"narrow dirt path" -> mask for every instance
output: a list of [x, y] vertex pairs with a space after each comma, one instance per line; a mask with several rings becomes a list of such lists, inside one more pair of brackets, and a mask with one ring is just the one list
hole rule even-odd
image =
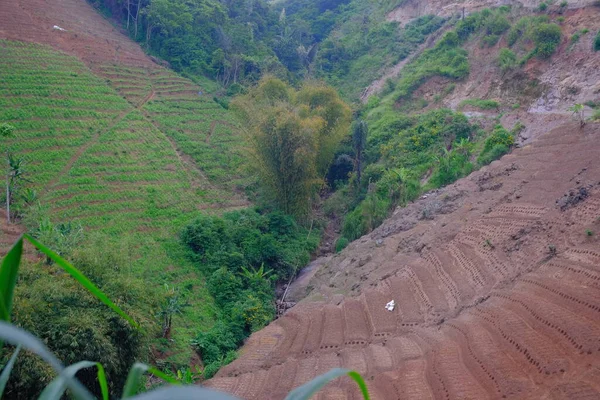
[[75, 163], [79, 160], [84, 153], [97, 143], [99, 138], [103, 135], [109, 132], [118, 124], [126, 118], [130, 114], [135, 111], [140, 111], [143, 106], [154, 97], [154, 91], [152, 90], [150, 94], [136, 106], [123, 111], [117, 116], [109, 126], [93, 135], [85, 144], [81, 146], [78, 150], [69, 160], [58, 175], [47, 184], [41, 191], [41, 196], [45, 195], [48, 191], [58, 183], [62, 177], [66, 175], [71, 169]]

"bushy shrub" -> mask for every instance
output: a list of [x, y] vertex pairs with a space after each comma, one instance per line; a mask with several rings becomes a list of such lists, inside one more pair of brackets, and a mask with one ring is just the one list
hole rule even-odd
[[370, 193], [361, 204], [346, 217], [342, 229], [343, 236], [349, 240], [354, 240], [371, 231], [381, 224], [387, 216], [391, 203], [389, 199], [382, 198], [376, 193]]
[[[159, 331], [153, 320], [147, 318], [152, 309], [158, 306], [159, 296], [144, 280], [133, 277], [129, 270], [129, 264], [121, 249], [106, 238], [100, 238], [89, 245], [79, 246], [71, 255], [72, 262], [92, 281], [96, 284], [116, 303], [123, 306], [126, 312], [142, 324], [147, 333], [146, 337], [98, 300], [72, 278], [56, 267], [23, 261], [19, 273], [19, 281], [14, 294], [18, 300], [14, 305], [12, 319], [14, 323], [39, 337], [64, 364], [71, 364], [84, 360], [93, 360], [103, 364], [111, 388], [116, 391], [123, 387], [128, 370], [134, 362], [143, 360], [148, 344], [144, 341]], [[36, 398], [44, 387], [55, 377], [53, 370], [35, 355], [24, 352], [18, 358], [6, 391], [16, 398]], [[82, 371], [77, 374], [78, 379], [98, 396], [100, 392], [95, 371], [91, 369]], [[111, 397], [117, 398], [121, 393], [111, 391]]]
[[473, 166], [469, 161], [468, 154], [461, 154], [456, 151], [452, 151], [446, 153], [439, 157], [438, 164], [430, 180], [430, 186], [435, 187], [440, 187], [451, 183], [462, 177], [466, 176], [473, 171]]
[[482, 44], [487, 47], [493, 47], [499, 41], [500, 37], [499, 35], [494, 34], [490, 34], [485, 36], [482, 38]]
[[502, 48], [499, 52], [497, 60], [498, 65], [504, 73], [505, 72], [515, 67], [517, 63], [517, 58], [514, 52], [507, 48]]
[[477, 161], [480, 166], [486, 165], [498, 159], [511, 150], [506, 146], [501, 144], [497, 144], [488, 151], [482, 154], [478, 157]]
[[485, 33], [488, 35], [500, 35], [507, 31], [510, 27], [510, 24], [506, 16], [500, 13], [496, 13], [491, 15], [485, 22]]
[[558, 25], [550, 23], [543, 23], [533, 27], [531, 35], [536, 47], [535, 49], [537, 57], [544, 58], [548, 58], [554, 53], [560, 42], [561, 38], [561, 30]]
[[595, 51], [600, 51], [600, 31], [598, 31], [597, 35], [595, 37], [593, 47]]
[[204, 363], [209, 364], [220, 361], [224, 354], [237, 349], [239, 342], [244, 338], [240, 337], [236, 337], [225, 321], [218, 320], [212, 328], [212, 329], [206, 332], [200, 332], [195, 338], [193, 343], [200, 351]]
[[215, 300], [219, 322], [210, 329], [199, 333], [194, 343], [201, 354], [206, 367], [205, 376], [210, 376], [226, 363], [230, 353], [236, 349], [248, 335], [269, 323], [275, 316], [273, 281], [287, 279], [310, 260], [310, 253], [317, 247], [320, 235], [316, 231], [309, 235], [307, 230], [297, 224], [293, 218], [280, 212], [274, 212], [262, 214], [255, 209], [247, 209], [218, 216], [202, 216], [191, 222], [181, 233], [181, 239], [190, 251], [190, 256], [199, 266], [207, 277], [207, 289]]
[[514, 144], [514, 134], [504, 129], [501, 125], [497, 125], [491, 134], [486, 140], [484, 144], [484, 147], [477, 160], [479, 165], [485, 165], [499, 158], [503, 155], [507, 153]]
[[356, 208], [345, 217], [342, 228], [342, 235], [350, 240], [355, 240], [363, 235], [365, 231], [365, 227], [363, 226], [362, 215], [362, 209], [359, 208], [360, 206]]
[[342, 237], [338, 238], [338, 239], [335, 244], [335, 249], [336, 253], [340, 252], [341, 251], [346, 247], [348, 246], [349, 242], [348, 238]]
[[191, 251], [191, 257], [202, 265], [203, 269], [209, 273], [224, 266], [235, 272], [239, 272], [242, 267], [259, 267], [263, 264], [274, 271], [278, 279], [288, 279], [294, 271], [297, 266], [303, 265], [309, 260], [310, 252], [316, 248], [318, 240], [318, 234], [314, 234], [307, 239], [307, 230], [298, 225], [292, 217], [287, 216], [280, 212], [275, 212], [267, 214], [261, 214], [256, 210], [248, 209], [224, 214], [223, 217], [211, 216], [202, 216], [193, 221], [182, 231], [181, 236], [182, 241]]

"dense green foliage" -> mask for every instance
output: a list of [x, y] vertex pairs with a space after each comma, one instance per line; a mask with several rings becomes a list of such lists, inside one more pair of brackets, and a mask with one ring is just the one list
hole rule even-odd
[[505, 72], [513, 68], [517, 65], [517, 58], [514, 52], [507, 48], [501, 48], [498, 54], [497, 62], [502, 71]]
[[510, 47], [516, 47], [524, 50], [533, 44], [533, 49], [523, 58], [522, 62], [527, 61], [530, 57], [536, 56], [543, 59], [548, 58], [555, 52], [561, 40], [562, 33], [559, 25], [549, 22], [548, 16], [543, 15], [541, 16], [529, 16], [520, 18], [511, 28], [507, 35], [507, 40]]
[[[43, 271], [39, 266], [24, 268], [16, 294], [18, 299], [13, 320], [22, 327], [34, 332], [48, 344], [62, 361], [69, 364], [85, 359], [100, 361], [104, 366], [112, 387], [122, 387], [126, 371], [133, 362], [144, 358], [143, 339], [140, 334], [116, 316], [112, 312], [65, 276], [56, 276], [56, 269]], [[125, 301], [129, 311], [142, 318], [142, 311], [147, 310], [153, 301], [144, 282], [118, 270], [105, 270], [105, 264], [97, 260], [95, 265], [87, 264], [83, 270], [97, 273], [103, 270], [104, 280], [111, 283], [105, 287], [106, 292], [117, 301]], [[32, 355], [24, 353], [17, 362], [8, 390], [14, 393], [17, 397], [32, 398], [48, 384], [52, 375], [39, 359]], [[80, 373], [80, 380], [88, 387], [97, 389], [93, 370]]]
[[[135, 394], [145, 391], [143, 377], [145, 373], [151, 374], [169, 384], [176, 385], [193, 383], [190, 373], [183, 375], [178, 370], [177, 378], [163, 372], [154, 367], [138, 362], [133, 363], [127, 375], [123, 374], [118, 387], [106, 377], [106, 369], [101, 362], [85, 360], [76, 362], [63, 368], [63, 360], [57, 358], [40, 338], [11, 323], [13, 311], [12, 305], [22, 260], [24, 238], [42, 253], [58, 265], [93, 296], [98, 303], [102, 303], [136, 328], [140, 328], [139, 324], [119, 307], [80, 271], [66, 260], [28, 234], [23, 234], [11, 248], [0, 264], [0, 357], [7, 355], [8, 360], [3, 366], [0, 376], [0, 397], [4, 398], [5, 392], [10, 397], [22, 397], [6, 386], [7, 382], [13, 378], [16, 362], [24, 349], [44, 361], [33, 367], [36, 373], [40, 368], [48, 371], [57, 377], [43, 387], [38, 400], [56, 400], [64, 398], [66, 391], [70, 390], [69, 395], [78, 400], [90, 400], [97, 397], [106, 400], [110, 398], [138, 398]], [[286, 398], [298, 400], [307, 400], [328, 383], [337, 378], [346, 375], [356, 382], [365, 400], [369, 400], [369, 393], [364, 379], [357, 372], [345, 369], [335, 368], [294, 389]], [[170, 387], [149, 395], [153, 398], [202, 398], [211, 399], [234, 398], [195, 386]], [[257, 279], [260, 286], [264, 286], [264, 272], [262, 268], [252, 276], [245, 270], [251, 283]], [[220, 336], [214, 338], [209, 342], [210, 346], [228, 343]], [[94, 368], [95, 373], [88, 378], [90, 368]], [[89, 392], [88, 387], [97, 392], [95, 397]], [[34, 393], [29, 393], [26, 398], [34, 398]], [[10, 345], [15, 346], [14, 350], [10, 353]], [[205, 368], [205, 373], [215, 362]]]
[[596, 51], [600, 51], [600, 30], [596, 35], [594, 39], [593, 46], [594, 50]]
[[514, 135], [500, 125], [497, 125], [489, 137], [485, 140], [483, 149], [477, 158], [477, 162], [481, 165], [485, 165], [499, 158], [503, 155], [507, 153], [514, 144]]
[[290, 217], [278, 212], [262, 214], [252, 209], [225, 213], [222, 217], [214, 216], [201, 216], [189, 224], [181, 233], [182, 242], [191, 250], [192, 259], [203, 267], [202, 269], [210, 274], [223, 266], [237, 274], [243, 272], [242, 267], [256, 269], [263, 265], [273, 271], [273, 277], [277, 279], [288, 279], [299, 267], [308, 262], [310, 251], [314, 249], [319, 235], [315, 232], [309, 238], [307, 229], [300, 226]]
[[336, 85], [344, 95], [354, 99], [358, 97], [358, 88], [366, 86], [381, 69], [403, 59], [432, 32], [441, 27], [442, 19], [430, 16], [422, 17], [402, 28], [396, 23], [385, 22], [384, 15], [402, 1], [366, 2], [355, 0], [321, 0], [317, 1], [295, 0], [271, 3], [265, 0], [233, 1], [206, 0], [191, 2], [180, 0], [94, 0], [93, 4], [106, 11], [123, 25], [134, 39], [144, 44], [148, 50], [166, 60], [177, 70], [194, 76], [203, 75], [216, 79], [225, 86], [254, 83], [267, 73], [295, 81], [315, 74]]
[[309, 261], [310, 253], [315, 250], [319, 240], [318, 232], [310, 232], [300, 226], [290, 217], [278, 212], [263, 214], [251, 208], [242, 211], [227, 213], [220, 217], [203, 216], [190, 223], [181, 233], [181, 239], [190, 251], [190, 256], [208, 278], [207, 287], [217, 306], [218, 319], [212, 328], [200, 332], [193, 342], [201, 354], [206, 367], [204, 375], [209, 378], [223, 365], [235, 358], [235, 350], [249, 334], [263, 327], [274, 318], [274, 282], [287, 280]]
[[335, 89], [319, 84], [306, 84], [299, 90], [295, 90], [279, 79], [266, 77], [246, 95], [238, 97], [232, 104], [240, 115], [240, 121], [246, 124], [250, 155], [264, 193], [269, 198], [285, 213], [299, 217], [305, 217], [309, 215], [314, 196], [322, 185], [339, 143], [348, 132], [351, 118], [351, 110], [339, 97]]
[[[157, 295], [149, 289], [142, 280], [131, 277], [125, 270], [124, 254], [119, 249], [110, 247], [99, 247], [94, 250], [79, 251], [73, 258], [79, 264], [79, 272], [69, 265], [58, 267], [43, 267], [38, 264], [21, 263], [17, 286], [13, 288], [16, 301], [12, 313], [12, 321], [25, 329], [35, 332], [62, 362], [70, 364], [86, 359], [94, 360], [103, 364], [106, 375], [114, 391], [112, 396], [118, 396], [125, 381], [126, 374], [131, 364], [143, 357], [144, 336], [128, 322], [115, 314], [106, 304], [98, 300], [100, 291], [96, 287], [83, 286], [82, 280], [90, 279], [100, 284], [114, 302], [126, 305], [127, 314], [142, 322], [143, 328], [149, 328], [146, 311], [153, 303], [152, 298]], [[35, 398], [53, 378], [52, 368], [33, 354], [23, 352], [17, 360], [6, 390], [13, 398]], [[85, 370], [78, 374], [79, 381], [99, 395], [95, 370]], [[72, 279], [82, 271], [89, 278]], [[0, 350], [1, 355], [6, 360], [9, 354]], [[3, 274], [7, 265], [2, 264]], [[67, 270], [71, 275], [63, 274]]]
[[[328, 200], [331, 213], [342, 215], [347, 214], [343, 222], [342, 235], [349, 240], [353, 240], [374, 229], [386, 218], [391, 207], [413, 200], [425, 190], [447, 184], [471, 172], [473, 167], [470, 161], [471, 147], [470, 141], [475, 139], [479, 133], [479, 128], [469, 122], [464, 115], [440, 108], [414, 117], [392, 111], [369, 118], [375, 121], [369, 126], [370, 132], [365, 151], [367, 165], [364, 170], [364, 176], [356, 199], [343, 201], [337, 196]], [[430, 174], [429, 182], [422, 184], [421, 179]], [[352, 198], [351, 193], [347, 193], [348, 197]]]
[[282, 66], [273, 51], [278, 31], [278, 16], [265, 1], [259, 0], [248, 2], [223, 2], [215, 0], [205, 0], [190, 2], [179, 0], [148, 0], [132, 1], [120, 0], [114, 1], [98, 0], [97, 3], [109, 10], [113, 17], [122, 23], [134, 39], [144, 43], [150, 50], [168, 61], [176, 70], [188, 72], [192, 74], [205, 74], [227, 85], [246, 79], [258, 79], [263, 73], [276, 70]]

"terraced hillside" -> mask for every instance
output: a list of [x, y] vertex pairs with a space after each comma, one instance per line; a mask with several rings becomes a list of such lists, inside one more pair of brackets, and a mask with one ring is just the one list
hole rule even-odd
[[[153, 228], [184, 213], [207, 207], [225, 208], [244, 205], [243, 199], [215, 186], [196, 166], [194, 159], [211, 162], [213, 152], [219, 157], [227, 156], [233, 145], [231, 123], [209, 141], [212, 123], [227, 118], [222, 108], [211, 99], [200, 99], [197, 86], [163, 69], [150, 70], [105, 66], [101, 68], [112, 87], [95, 75], [78, 60], [43, 46], [3, 40], [0, 44], [4, 59], [0, 66], [0, 120], [13, 124], [17, 130], [13, 150], [27, 158], [29, 175], [39, 193], [41, 202], [50, 206], [50, 214], [59, 221], [79, 220], [85, 227], [131, 231], [140, 227]], [[234, 176], [224, 162], [207, 170], [213, 179], [223, 175]], [[189, 157], [179, 150], [179, 144], [196, 151]], [[170, 117], [167, 112], [176, 109], [177, 116]]]
[[[111, 240], [113, 249], [121, 249], [126, 270], [159, 294], [176, 288], [190, 305], [173, 319], [175, 326], [168, 347], [160, 345], [151, 356], [181, 368], [198, 361], [189, 343], [199, 330], [209, 328], [215, 320], [214, 306], [198, 268], [183, 255], [176, 233], [199, 212], [218, 213], [247, 206], [248, 202], [240, 188], [247, 183], [239, 150], [242, 143], [231, 113], [212, 100], [216, 84], [208, 80], [195, 83], [153, 62], [139, 46], [114, 27], [84, 0], [61, 0], [49, 2], [34, 0], [7, 0], [0, 2], [0, 120], [15, 126], [15, 138], [8, 142], [16, 153], [25, 158], [27, 174], [42, 206], [42, 211], [29, 212], [32, 227], [46, 216], [54, 223], [80, 222], [91, 246]], [[7, 226], [0, 211], [0, 256], [5, 253], [25, 227], [13, 224]], [[152, 309], [146, 317], [154, 324], [157, 320]], [[66, 30], [53, 29], [54, 24]]]
[[[403, 209], [371, 234], [350, 245], [345, 251], [327, 261], [310, 283], [314, 289], [307, 298], [269, 326], [251, 337], [241, 352], [241, 357], [223, 370], [208, 384], [247, 399], [283, 398], [287, 391], [336, 366], [355, 369], [366, 377], [374, 399], [463, 399], [516, 398], [591, 399], [600, 397], [600, 241], [600, 167], [598, 163], [600, 126], [596, 123], [581, 130], [575, 125], [563, 126], [468, 177]], [[360, 398], [360, 394], [349, 380], [330, 383], [318, 398]], [[391, 313], [383, 307], [392, 299], [397, 305]]]

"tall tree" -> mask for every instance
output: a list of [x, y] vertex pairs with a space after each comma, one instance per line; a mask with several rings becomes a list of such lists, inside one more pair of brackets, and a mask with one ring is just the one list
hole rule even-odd
[[247, 95], [238, 98], [231, 104], [238, 112], [243, 125], [247, 127], [247, 137], [250, 153], [259, 176], [259, 180], [266, 195], [272, 198], [279, 208], [286, 213], [301, 217], [308, 216], [312, 199], [323, 182], [324, 176], [333, 158], [336, 149], [348, 128], [351, 116], [350, 108], [340, 99], [335, 90], [320, 84], [307, 84], [297, 92], [279, 79], [268, 77], [262, 79], [258, 86], [249, 91]]

